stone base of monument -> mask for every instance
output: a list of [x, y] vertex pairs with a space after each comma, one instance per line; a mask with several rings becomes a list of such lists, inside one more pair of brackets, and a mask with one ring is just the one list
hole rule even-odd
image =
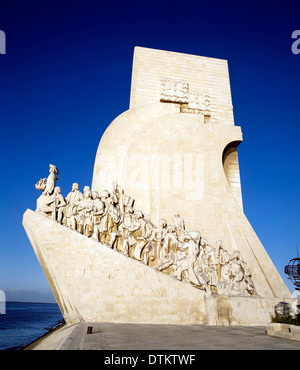
[[269, 323], [266, 328], [267, 332], [268, 335], [273, 336], [300, 341], [300, 326], [278, 323]]
[[[212, 294], [208, 295], [204, 291], [146, 265], [142, 262], [124, 255], [93, 239], [89, 238], [31, 210], [27, 210], [23, 217], [23, 225], [63, 315], [68, 325], [80, 321], [93, 322], [172, 324], [239, 325], [265, 325], [270, 322], [270, 317], [273, 313], [274, 307], [282, 298], [254, 296], [244, 297]], [[288, 302], [288, 298], [283, 299]]]

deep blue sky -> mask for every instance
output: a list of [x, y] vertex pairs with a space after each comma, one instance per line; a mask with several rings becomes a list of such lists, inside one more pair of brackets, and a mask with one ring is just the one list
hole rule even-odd
[[239, 147], [239, 156], [245, 213], [291, 291], [295, 289], [283, 272], [284, 267], [296, 254], [296, 244], [300, 245], [299, 191], [300, 187], [299, 160], [300, 122], [299, 106], [300, 98], [300, 56], [291, 52], [292, 32], [300, 28], [300, 1], [180, 1], [174, 0], [130, 1], [28, 1], [0, 0], [0, 29], [6, 33], [7, 54], [0, 57], [1, 180], [0, 184], [1, 204], [0, 235], [1, 250], [0, 267], [0, 289], [12, 291], [7, 296], [29, 299], [34, 296], [28, 291], [36, 291], [48, 297], [50, 289], [22, 226], [22, 216], [27, 208], [35, 209], [36, 199], [40, 194], [33, 186], [39, 179], [48, 175], [48, 166], [51, 162], [59, 168], [62, 193], [66, 196], [75, 180], [82, 187], [91, 183], [95, 156], [100, 138], [110, 122], [129, 107], [132, 60], [134, 47], [140, 46], [224, 59], [228, 60], [234, 110], [235, 124], [242, 127], [244, 141]]

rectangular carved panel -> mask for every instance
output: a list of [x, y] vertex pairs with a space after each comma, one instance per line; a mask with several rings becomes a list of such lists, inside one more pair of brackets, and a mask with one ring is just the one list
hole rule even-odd
[[170, 79], [168, 78], [161, 78], [161, 92], [160, 101], [165, 102], [184, 103], [188, 103], [189, 99], [189, 85], [187, 81]]

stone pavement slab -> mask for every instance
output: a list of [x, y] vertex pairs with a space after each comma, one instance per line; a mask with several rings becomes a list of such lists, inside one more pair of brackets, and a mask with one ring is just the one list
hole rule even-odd
[[[172, 350], [300, 350], [300, 342], [282, 338], [268, 336], [266, 332], [266, 328], [262, 326], [241, 327], [215, 326], [191, 325], [165, 325], [143, 324], [91, 323], [79, 323], [67, 330], [67, 335], [62, 342], [58, 345], [56, 349], [63, 350]], [[92, 326], [92, 333], [87, 335], [87, 327]]]

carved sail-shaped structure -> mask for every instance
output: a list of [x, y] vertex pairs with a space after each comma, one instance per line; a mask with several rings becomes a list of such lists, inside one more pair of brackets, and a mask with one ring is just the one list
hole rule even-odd
[[[77, 185], [65, 199], [55, 188], [48, 192], [48, 180], [42, 179], [36, 187], [44, 192], [38, 201], [37, 212], [27, 210], [23, 219], [24, 226], [64, 316], [68, 322], [85, 321], [228, 325], [258, 325], [267, 322], [275, 304], [282, 300], [288, 301], [292, 296], [243, 212], [243, 207], [237, 148], [242, 141], [241, 129], [234, 122], [227, 61], [223, 60], [151, 49], [135, 47], [130, 102], [130, 108], [111, 123], [101, 139], [96, 156], [91, 192], [88, 186], [81, 194]], [[56, 182], [55, 175], [50, 173], [52, 182]]]

